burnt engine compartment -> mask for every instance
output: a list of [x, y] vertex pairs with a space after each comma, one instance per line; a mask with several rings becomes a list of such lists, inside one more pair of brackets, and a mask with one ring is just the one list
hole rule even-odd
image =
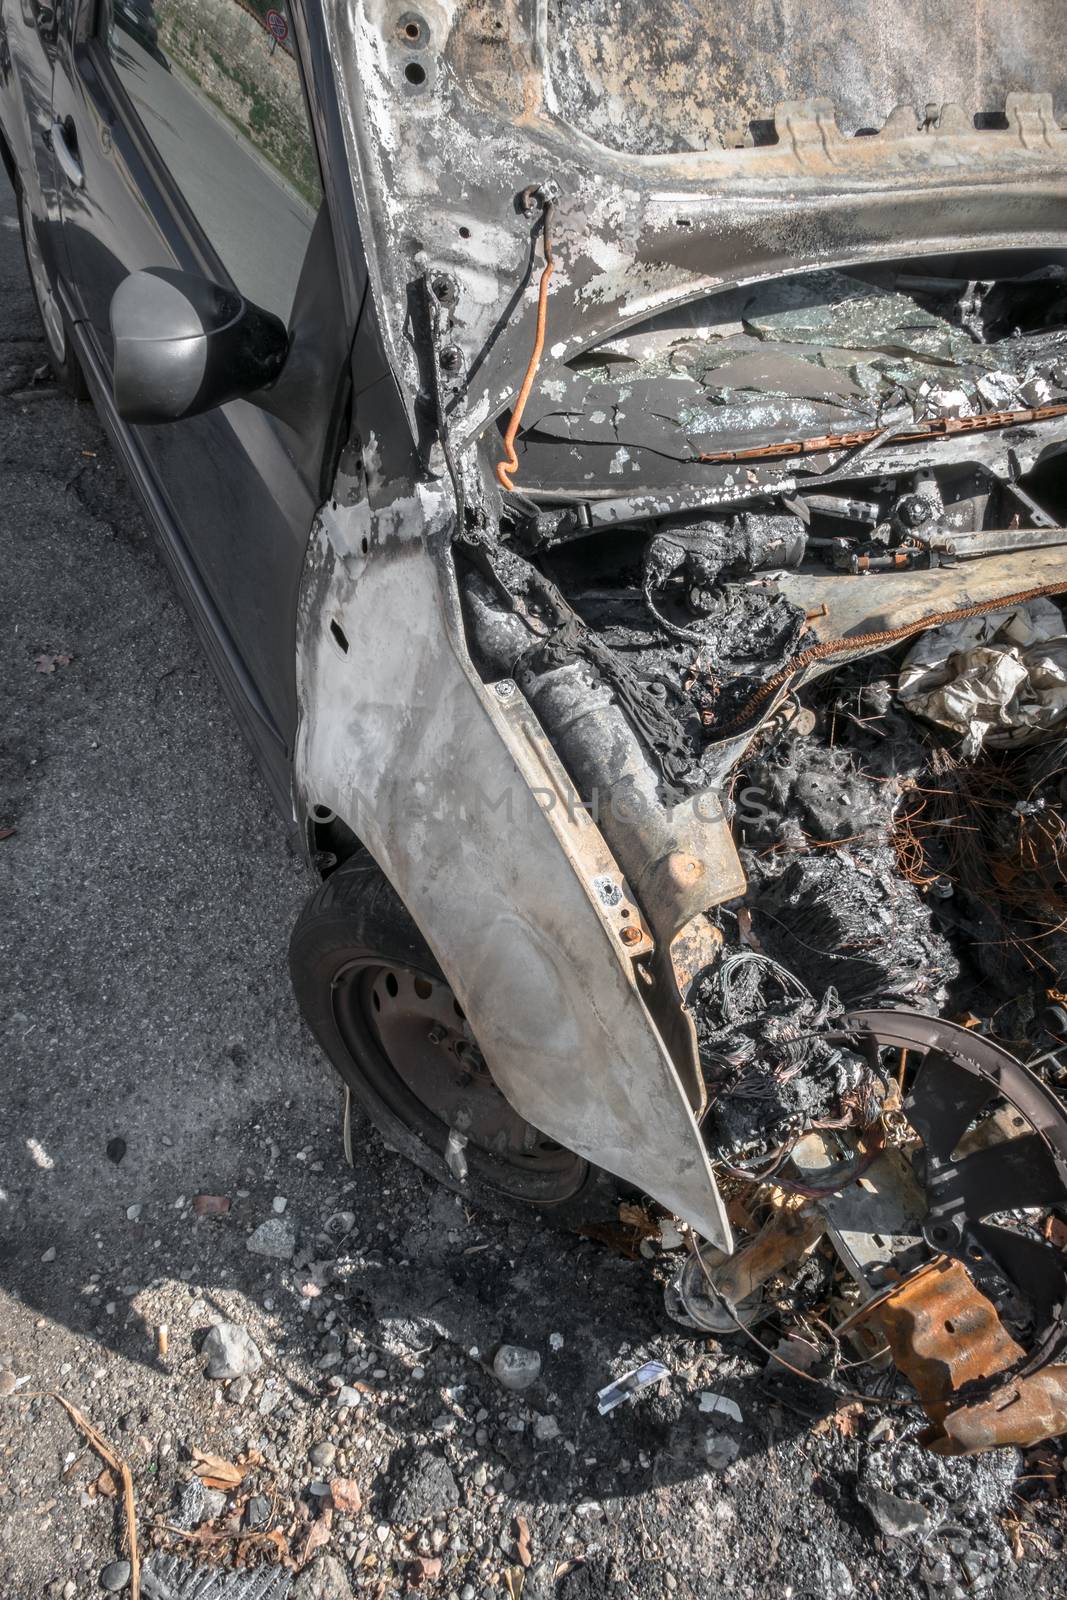
[[[1039, 996], [1065, 984], [1059, 923], [1060, 770], [1035, 727], [996, 730], [962, 761], [952, 730], [907, 708], [897, 691], [900, 667], [926, 629], [969, 610], [1000, 616], [981, 595], [1056, 588], [1067, 540], [1067, 265], [1033, 256], [945, 259], [773, 280], [670, 312], [540, 378], [518, 444], [522, 482], [505, 500], [498, 534], [482, 538], [465, 586], [474, 649], [488, 675], [512, 674], [531, 699], [579, 788], [641, 790], [640, 843], [624, 846], [626, 829], [606, 824], [633, 881], [687, 799], [717, 793], [731, 821], [749, 884], [743, 902], [715, 909], [726, 949], [760, 955], [726, 986], [725, 963], [699, 981], [690, 996], [713, 1102], [705, 1128], [716, 1155], [765, 1154], [798, 1126], [796, 1043], [780, 1112], [751, 1067], [806, 1017], [824, 1026], [845, 1009], [888, 1005], [974, 1018], [1024, 1057], [1047, 1045]], [[841, 1118], [846, 1096], [859, 1112], [863, 1077], [838, 1055], [811, 1115]], [[1050, 869], [1035, 899], [1011, 875], [1028, 851]], [[1064, 632], [1058, 609], [1043, 599], [1045, 633]], [[649, 489], [666, 464], [686, 489]], [[1009, 823], [991, 798], [1018, 791]], [[1056, 703], [1042, 721], [1054, 729], [1067, 705]], [[989, 576], [971, 595], [969, 573]], [[737, 1107], [751, 1101], [749, 1132]]]
[[[988, 1040], [993, 1083], [1001, 1049], [1030, 1064], [1054, 1093], [1067, 1085], [1067, 630], [1062, 612], [1067, 544], [1067, 268], [1034, 261], [983, 279], [909, 265], [859, 277], [825, 272], [763, 286], [726, 309], [701, 305], [624, 335], [543, 382], [517, 446], [521, 481], [505, 499], [498, 529], [483, 527], [465, 540], [460, 576], [473, 655], [487, 678], [511, 677], [524, 692], [662, 940], [704, 910], [721, 940], [717, 955], [678, 984], [695, 1026], [706, 1101], [701, 1133], [722, 1176], [825, 1200], [877, 1161], [919, 1160], [906, 1109], [929, 1099], [946, 1049], [966, 1107], [975, 1091], [961, 1038]], [[997, 1272], [976, 1275], [1023, 1348], [1062, 1348], [1067, 1275], [1041, 1246], [1042, 1294], [1021, 1304], [1018, 1227], [988, 1247]], [[747, 886], [703, 902], [664, 897], [660, 863], [707, 846], [709, 805], [736, 841]], [[990, 1184], [987, 1209], [1019, 1221], [1040, 1201], [1067, 1202], [1067, 1170], [1035, 1132], [1036, 1192], [1026, 1189], [1022, 1149], [1001, 1151], [1015, 1178]], [[993, 1091], [982, 1083], [972, 1112], [945, 1132], [942, 1096], [925, 1116], [928, 1245], [940, 1227], [984, 1228], [977, 1195], [955, 1196], [956, 1222], [931, 1224], [940, 1169]], [[845, 1157], [846, 1180], [811, 1187], [802, 1170], [814, 1138]], [[913, 1018], [896, 1065], [878, 1017]], [[900, 1270], [887, 1258], [867, 1288]], [[937, 1047], [937, 1018], [958, 1023]]]

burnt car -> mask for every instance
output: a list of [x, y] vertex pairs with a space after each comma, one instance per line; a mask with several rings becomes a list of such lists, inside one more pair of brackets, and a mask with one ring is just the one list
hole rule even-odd
[[1065, 1318], [1067, 847], [1067, 559], [1067, 64], [1048, 46], [1067, 21], [1063, 0], [949, 13], [924, 3], [778, 7], [626, 0], [242, 5], [230, 0], [158, 0], [151, 44], [93, 0], [58, 8], [2, 0], [0, 119], [37, 299], [56, 375], [98, 405], [284, 818], [320, 879], [291, 939], [292, 978], [304, 1013], [355, 1101], [395, 1148], [476, 1202], [529, 1205], [585, 1229], [647, 1226], [687, 1246], [665, 1288], [680, 1321], [716, 1332], [750, 1325], [809, 1283], [871, 1360], [885, 1342], [928, 1402], [937, 1447], [959, 1451], [1062, 1427]]

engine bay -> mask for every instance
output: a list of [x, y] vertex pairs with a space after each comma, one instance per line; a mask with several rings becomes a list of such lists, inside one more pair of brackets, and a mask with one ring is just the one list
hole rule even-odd
[[[1067, 633], [1061, 608], [1067, 540], [1067, 268], [1057, 261], [936, 262], [811, 274], [739, 289], [666, 314], [540, 375], [507, 436], [499, 526], [469, 517], [460, 570], [472, 654], [487, 681], [514, 680], [537, 714], [662, 939], [704, 918], [703, 958], [675, 968], [679, 998], [696, 1037], [701, 1134], [740, 1224], [739, 1253], [711, 1265], [699, 1243], [671, 1287], [680, 1320], [719, 1331], [765, 1318], [774, 1295], [828, 1297], [850, 1327], [863, 1305], [880, 1307], [885, 1330], [909, 1285], [956, 1266], [967, 1271], [950, 1287], [1008, 1343], [985, 1361], [977, 1391], [957, 1374], [926, 1398], [938, 1449], [982, 1448], [1008, 1438], [1003, 1420], [976, 1446], [973, 1416], [1010, 1382], [1044, 1381], [1067, 1342], [1067, 1111]], [[694, 846], [693, 815], [711, 804], [733, 837], [745, 888], [659, 901], [657, 865]], [[886, 1203], [877, 1229], [851, 1215], [872, 1191]], [[1053, 1428], [1067, 1427], [1067, 1395], [1056, 1386]], [[918, 1337], [894, 1357], [907, 1373]]]

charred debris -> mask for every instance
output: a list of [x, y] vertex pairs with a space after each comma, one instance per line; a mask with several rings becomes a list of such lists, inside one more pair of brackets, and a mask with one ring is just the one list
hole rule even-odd
[[[486, 464], [448, 459], [462, 510], [457, 562], [473, 658], [488, 681], [512, 679], [525, 694], [664, 945], [701, 922], [696, 961], [674, 963], [678, 995], [698, 1041], [700, 1125], [729, 1204], [739, 1250], [725, 1259], [695, 1241], [667, 1296], [679, 1320], [710, 1331], [787, 1328], [793, 1374], [834, 1386], [839, 1364], [860, 1359], [885, 1394], [887, 1348], [928, 1409], [928, 1443], [950, 1454], [1067, 1431], [1067, 1271], [1067, 646], [1060, 597], [1067, 593], [1067, 267], [1030, 260], [924, 264], [813, 273], [728, 291], [629, 330], [564, 365], [543, 364]], [[693, 893], [664, 883], [663, 862], [716, 858]], [[718, 828], [730, 835], [745, 876], [733, 885]], [[551, 269], [550, 196], [543, 195], [546, 261], [541, 305]]]

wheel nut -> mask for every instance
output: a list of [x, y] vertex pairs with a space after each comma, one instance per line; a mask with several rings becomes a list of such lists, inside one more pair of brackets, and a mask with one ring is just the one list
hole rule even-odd
[[633, 926], [628, 926], [621, 929], [620, 936], [623, 943], [631, 946], [641, 941], [642, 935], [640, 928]]
[[429, 1028], [427, 1036], [430, 1043], [437, 1045], [442, 1044], [446, 1038], [446, 1030], [439, 1024], [434, 1024]]

